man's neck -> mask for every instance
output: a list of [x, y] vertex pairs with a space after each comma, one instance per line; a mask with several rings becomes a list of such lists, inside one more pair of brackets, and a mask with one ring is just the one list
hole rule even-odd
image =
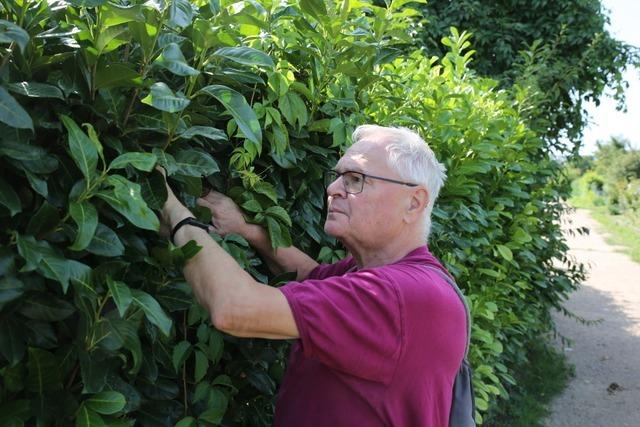
[[408, 240], [397, 240], [386, 245], [381, 249], [371, 250], [362, 249], [357, 251], [355, 250], [349, 250], [354, 258], [359, 269], [376, 267], [394, 263], [400, 260], [414, 250], [427, 244], [424, 239], [416, 238]]

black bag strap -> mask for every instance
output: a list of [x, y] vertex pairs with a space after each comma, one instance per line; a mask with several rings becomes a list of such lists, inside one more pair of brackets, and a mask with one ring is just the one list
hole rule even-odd
[[463, 304], [465, 309], [467, 330], [467, 341], [464, 355], [464, 359], [467, 359], [470, 345], [471, 335], [471, 320], [470, 311], [465, 298], [463, 294], [454, 280], [450, 276], [439, 269], [429, 265], [425, 266], [435, 272], [443, 278], [455, 291], [459, 297]]

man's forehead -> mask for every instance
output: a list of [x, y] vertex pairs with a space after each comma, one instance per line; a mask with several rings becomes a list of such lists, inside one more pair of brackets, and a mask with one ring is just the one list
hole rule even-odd
[[372, 139], [365, 139], [359, 141], [348, 148], [344, 155], [341, 158], [338, 163], [339, 166], [363, 166], [369, 163], [386, 163], [387, 153], [385, 148], [387, 144], [383, 141]]

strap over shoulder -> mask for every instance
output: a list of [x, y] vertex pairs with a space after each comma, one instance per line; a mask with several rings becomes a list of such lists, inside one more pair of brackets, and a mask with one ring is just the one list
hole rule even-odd
[[443, 278], [455, 291], [463, 304], [465, 309], [467, 330], [467, 341], [465, 349], [464, 358], [465, 359], [467, 358], [469, 350], [471, 335], [471, 319], [469, 307], [463, 294], [456, 283], [453, 278], [439, 269], [430, 265], [426, 265], [427, 268], [435, 272]]

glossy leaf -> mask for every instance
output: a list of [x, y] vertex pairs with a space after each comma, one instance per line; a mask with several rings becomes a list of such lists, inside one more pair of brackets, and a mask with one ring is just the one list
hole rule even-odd
[[100, 223], [98, 223], [95, 234], [86, 249], [89, 252], [98, 255], [109, 257], [115, 257], [124, 254], [124, 246], [115, 232], [106, 226]]
[[270, 69], [273, 69], [275, 65], [271, 57], [265, 53], [256, 49], [243, 46], [238, 47], [224, 47], [216, 50], [213, 55], [225, 58], [244, 65], [252, 65], [259, 66]]
[[261, 150], [262, 138], [262, 134], [260, 124], [254, 112], [241, 94], [225, 86], [219, 85], [210, 85], [200, 90], [199, 94], [205, 94], [213, 97], [219, 101], [235, 119], [238, 126], [245, 137], [255, 144], [258, 152]]
[[18, 319], [7, 317], [0, 321], [0, 354], [8, 361], [10, 366], [15, 366], [22, 361], [26, 352], [26, 335], [24, 326]]
[[81, 405], [75, 423], [75, 427], [107, 427], [107, 425], [99, 414], [95, 412], [90, 409], [85, 405]]
[[195, 355], [194, 379], [196, 383], [202, 380], [206, 374], [209, 367], [209, 363], [208, 359], [204, 353], [196, 349]]
[[191, 344], [187, 341], [181, 341], [173, 348], [172, 361], [175, 372], [179, 372], [179, 370], [188, 358], [192, 351]]
[[68, 132], [68, 142], [71, 155], [74, 161], [88, 183], [90, 183], [94, 174], [95, 174], [98, 160], [98, 151], [93, 143], [90, 139], [78, 126], [73, 119], [64, 115], [60, 115], [61, 120]]
[[111, 295], [117, 306], [120, 317], [124, 318], [127, 310], [133, 301], [132, 295], [130, 289], [125, 283], [118, 281], [113, 280], [109, 275], [107, 278], [107, 284]]
[[28, 355], [27, 369], [28, 371], [26, 385], [27, 390], [34, 392], [41, 395], [46, 392], [62, 389], [62, 384], [59, 367], [55, 356], [49, 352], [38, 348], [29, 348]]
[[6, 88], [15, 93], [29, 97], [36, 98], [55, 98], [64, 100], [64, 96], [62, 92], [58, 87], [53, 85], [35, 82], [28, 82], [24, 82], [7, 84]]
[[128, 87], [138, 87], [142, 86], [142, 79], [138, 72], [125, 64], [114, 63], [101, 66], [97, 69], [94, 82], [94, 86], [98, 89], [102, 89]]
[[148, 95], [140, 101], [159, 110], [171, 113], [182, 111], [190, 104], [190, 100], [183, 95], [174, 93], [165, 83], [157, 82], [152, 85], [149, 95]]
[[77, 232], [75, 241], [69, 248], [76, 251], [84, 250], [89, 245], [93, 238], [98, 224], [98, 214], [96, 208], [88, 200], [80, 203], [76, 202], [72, 202], [69, 207], [69, 212], [71, 216], [76, 223], [77, 227]]
[[11, 217], [22, 211], [21, 203], [19, 198], [17, 194], [13, 188], [0, 176], [0, 203], [9, 210]]
[[213, 127], [203, 126], [193, 126], [178, 135], [179, 137], [185, 139], [191, 139], [196, 136], [201, 136], [208, 139], [213, 140], [221, 140], [225, 141], [229, 139], [228, 138], [225, 132], [219, 129]]
[[33, 123], [31, 118], [21, 105], [2, 87], [0, 87], [0, 121], [14, 128], [27, 129], [33, 130]]
[[169, 11], [169, 25], [175, 27], [188, 27], [191, 23], [193, 19], [193, 9], [191, 3], [187, 0], [170, 0]]
[[24, 284], [18, 279], [14, 277], [2, 277], [0, 280], [0, 312], [6, 304], [22, 296], [24, 292]]
[[100, 198], [106, 201], [113, 208], [128, 219], [131, 223], [140, 228], [155, 231], [159, 229], [159, 221], [156, 215], [147, 205], [141, 195], [140, 185], [132, 182], [119, 175], [110, 175], [107, 179], [107, 184], [111, 186], [112, 190], [103, 190], [96, 194]]
[[163, 334], [167, 336], [169, 335], [172, 323], [171, 319], [167, 316], [158, 303], [152, 296], [138, 289], [131, 289], [131, 294], [135, 305], [142, 309], [146, 317], [150, 322], [158, 327]]
[[129, 165], [137, 169], [148, 172], [152, 170], [158, 160], [154, 153], [129, 152], [121, 155], [114, 159], [109, 166], [109, 169], [122, 169]]
[[126, 403], [125, 397], [121, 393], [114, 391], [103, 391], [92, 396], [83, 403], [89, 409], [94, 411], [99, 414], [108, 415], [114, 414], [122, 411]]
[[155, 64], [162, 67], [179, 76], [196, 76], [200, 74], [200, 72], [189, 65], [188, 64], [179, 46], [175, 43], [169, 43], [164, 49], [161, 55], [156, 59]]
[[72, 315], [75, 311], [74, 307], [66, 301], [51, 295], [45, 295], [41, 293], [28, 296], [21, 305], [20, 310], [21, 314], [30, 319], [48, 321], [60, 321], [65, 319]]
[[30, 38], [28, 33], [24, 29], [12, 22], [0, 19], [0, 43], [13, 43], [17, 44], [21, 52], [24, 52]]
[[175, 159], [177, 168], [176, 172], [183, 175], [199, 177], [212, 175], [214, 173], [219, 171], [219, 167], [213, 158], [208, 154], [206, 152], [194, 149], [183, 149], [176, 154]]
[[148, 206], [152, 209], [161, 209], [166, 201], [168, 196], [167, 188], [165, 179], [160, 172], [154, 170], [144, 178], [141, 184], [141, 194]]

